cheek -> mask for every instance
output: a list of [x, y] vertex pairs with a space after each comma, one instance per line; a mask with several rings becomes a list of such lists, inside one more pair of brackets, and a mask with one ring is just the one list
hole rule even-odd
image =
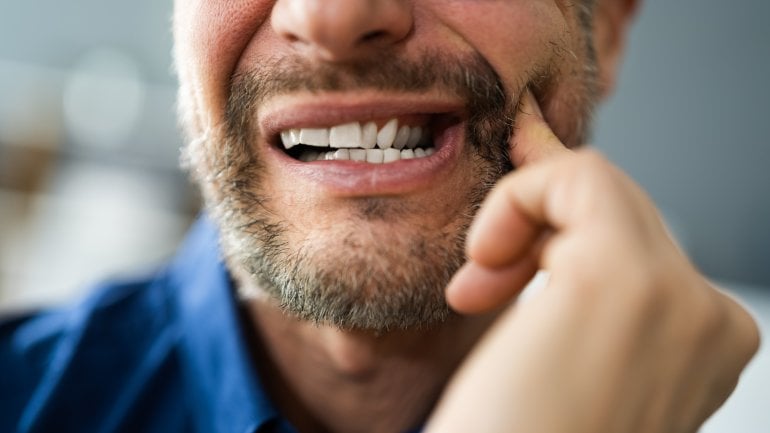
[[441, 21], [488, 61], [502, 79], [509, 92], [518, 91], [524, 83], [518, 81], [553, 62], [554, 51], [551, 44], [563, 42], [568, 32], [568, 25], [562, 10], [555, 2], [546, 0], [498, 1], [460, 0], [447, 2], [443, 0], [431, 0], [430, 4], [435, 6], [434, 11]]
[[204, 130], [218, 124], [222, 121], [228, 94], [228, 86], [233, 72], [244, 48], [251, 39], [254, 33], [268, 19], [274, 0], [176, 0], [174, 7], [174, 19], [175, 59], [181, 87], [191, 100], [190, 107], [198, 117], [197, 122]]

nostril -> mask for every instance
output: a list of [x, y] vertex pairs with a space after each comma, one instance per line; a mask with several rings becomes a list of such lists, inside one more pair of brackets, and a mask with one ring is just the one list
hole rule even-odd
[[381, 48], [387, 45], [399, 43], [409, 34], [413, 24], [410, 2], [402, 0], [369, 0], [365, 1], [337, 0], [279, 0], [274, 2], [271, 18], [271, 25], [275, 33], [285, 42], [309, 55], [315, 56], [326, 61], [345, 61], [364, 53], [367, 48]]
[[363, 42], [367, 42], [375, 40], [381, 38], [385, 37], [387, 34], [387, 32], [382, 30], [374, 30], [376, 31], [371, 31], [364, 34], [360, 37], [360, 41]]

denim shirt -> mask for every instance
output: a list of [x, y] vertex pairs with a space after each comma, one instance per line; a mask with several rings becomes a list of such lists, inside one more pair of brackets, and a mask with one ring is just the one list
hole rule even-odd
[[142, 279], [110, 282], [96, 287], [86, 299], [72, 306], [0, 320], [0, 432], [144, 432], [289, 433], [295, 431], [278, 413], [268, 398], [250, 361], [229, 275], [221, 259], [217, 230], [204, 216], [195, 224], [176, 257], [165, 267]]

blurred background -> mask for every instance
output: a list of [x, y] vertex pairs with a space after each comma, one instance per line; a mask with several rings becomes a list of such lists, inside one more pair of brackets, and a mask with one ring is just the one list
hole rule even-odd
[[175, 80], [171, 72], [170, 2], [145, 0], [130, 2], [111, 0], [76, 0], [68, 3], [52, 0], [5, 1], [0, 8], [0, 304], [4, 310], [54, 304], [81, 294], [92, 282], [112, 275], [146, 270], [170, 255], [197, 211], [197, 198], [186, 177], [178, 168], [179, 149], [182, 143], [174, 118]]
[[[147, 270], [170, 255], [198, 210], [198, 197], [177, 167], [181, 142], [174, 115], [175, 80], [171, 71], [170, 2], [153, 0], [120, 1], [114, 0], [5, 0], [0, 7], [0, 312], [57, 304], [82, 294], [90, 283], [110, 276]], [[683, 0], [672, 2], [647, 0], [630, 37], [627, 56], [616, 92], [597, 114], [594, 143], [646, 188], [699, 268], [753, 308], [767, 333], [770, 304], [770, 161], [768, 108], [770, 67], [770, 2], [755, 0], [728, 2], [713, 0]], [[764, 349], [729, 404], [702, 430], [708, 432], [770, 432], [770, 355]]]

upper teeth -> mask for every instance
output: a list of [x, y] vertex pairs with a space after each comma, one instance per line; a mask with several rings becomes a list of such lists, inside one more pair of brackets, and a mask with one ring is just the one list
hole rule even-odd
[[399, 127], [397, 119], [391, 119], [378, 130], [376, 124], [370, 121], [362, 125], [358, 122], [352, 122], [327, 128], [299, 128], [282, 131], [280, 135], [284, 148], [289, 149], [299, 144], [317, 147], [330, 147], [340, 149], [351, 148], [372, 149], [376, 146], [381, 149], [395, 148], [400, 150], [406, 147], [410, 149], [416, 148], [419, 143], [426, 140], [423, 129], [419, 126], [413, 126], [403, 125]]

